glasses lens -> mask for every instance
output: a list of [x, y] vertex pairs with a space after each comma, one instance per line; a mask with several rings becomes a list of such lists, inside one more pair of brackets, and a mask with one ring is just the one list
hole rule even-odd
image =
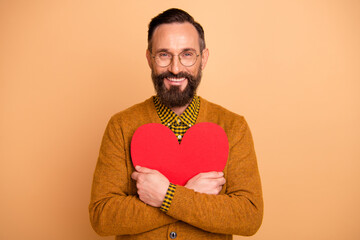
[[170, 53], [162, 52], [160, 52], [155, 55], [155, 62], [160, 66], [164, 67], [168, 66], [171, 62], [172, 56]]
[[190, 66], [194, 65], [197, 59], [197, 55], [195, 51], [185, 51], [183, 52], [179, 55], [181, 63], [185, 66]]

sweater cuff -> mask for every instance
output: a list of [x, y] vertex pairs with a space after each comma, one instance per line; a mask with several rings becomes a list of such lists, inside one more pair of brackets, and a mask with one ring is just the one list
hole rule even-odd
[[171, 203], [175, 193], [176, 187], [177, 186], [171, 183], [170, 183], [168, 188], [163, 202], [160, 208], [160, 210], [166, 213], [170, 208]]

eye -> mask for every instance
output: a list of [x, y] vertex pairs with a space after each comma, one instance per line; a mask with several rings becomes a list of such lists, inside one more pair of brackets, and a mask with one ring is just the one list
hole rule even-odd
[[161, 52], [156, 55], [160, 58], [169, 58], [172, 56], [168, 53], [164, 52]]
[[194, 56], [196, 54], [194, 52], [190, 51], [186, 51], [181, 54], [181, 56], [185, 58], [190, 58]]

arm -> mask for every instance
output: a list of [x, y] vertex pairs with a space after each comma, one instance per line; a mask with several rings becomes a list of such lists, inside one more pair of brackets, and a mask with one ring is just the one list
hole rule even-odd
[[[136, 166], [134, 171], [131, 176], [136, 182], [137, 192], [139, 196], [139, 199], [145, 203], [154, 207], [161, 207], [165, 197], [168, 188], [170, 183], [168, 179], [162, 174], [158, 170], [151, 169], [144, 167]], [[206, 173], [200, 173], [198, 174], [188, 181], [185, 187], [189, 189], [192, 189], [196, 192], [204, 193], [209, 194], [218, 194], [221, 190], [225, 182], [225, 179], [222, 172], [208, 172]]]
[[[229, 160], [227, 168], [227, 188], [224, 194], [217, 195], [225, 182], [221, 174], [214, 172], [197, 174], [194, 178], [189, 180], [185, 187], [177, 186], [170, 208], [167, 213], [170, 216], [194, 226], [210, 232], [227, 234], [248, 235], [254, 234], [260, 226], [262, 219], [262, 213], [263, 207], [260, 181], [251, 134], [245, 122], [241, 129], [240, 137], [230, 150]], [[141, 200], [155, 207], [159, 207], [164, 198], [168, 182], [166, 178], [157, 171], [145, 168], [137, 169], [139, 172], [133, 172], [134, 179], [137, 181], [138, 192]]]
[[181, 186], [177, 186], [176, 191], [169, 210], [167, 214], [172, 217], [207, 231], [217, 233], [241, 235], [253, 235], [261, 225], [263, 213], [263, 204], [260, 180], [252, 137], [249, 129], [244, 119], [240, 128], [239, 136], [235, 143], [231, 146], [229, 153], [226, 175], [226, 190], [218, 195], [211, 195], [199, 193]]
[[136, 189], [132, 189], [132, 183], [127, 169], [133, 167], [127, 165], [126, 156], [124, 141], [124, 137], [122, 132], [116, 121], [112, 118], [107, 127], [102, 142], [98, 160], [94, 175], [91, 197], [91, 201], [89, 207], [90, 221], [95, 231], [100, 235], [114, 235], [135, 234], [144, 232], [178, 221], [163, 213], [157, 209], [147, 205], [140, 201], [136, 195]]

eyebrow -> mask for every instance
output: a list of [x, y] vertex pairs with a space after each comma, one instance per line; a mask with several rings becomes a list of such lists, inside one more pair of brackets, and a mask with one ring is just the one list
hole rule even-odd
[[[163, 52], [172, 53], [168, 50], [170, 49], [164, 48], [160, 48], [162, 49], [158, 49], [155, 53]], [[195, 52], [197, 51], [193, 48], [185, 48], [180, 52], [189, 51], [195, 51]]]

